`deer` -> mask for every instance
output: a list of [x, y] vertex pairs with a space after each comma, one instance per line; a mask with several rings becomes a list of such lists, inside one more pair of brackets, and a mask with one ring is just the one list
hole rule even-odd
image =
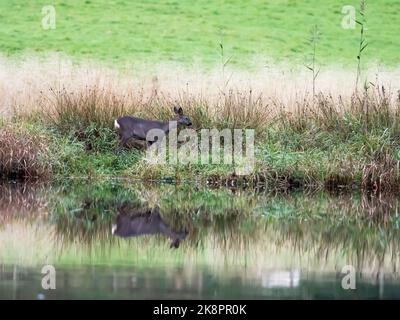
[[163, 234], [170, 238], [171, 240], [170, 248], [178, 248], [180, 244], [187, 236], [188, 232], [186, 231], [177, 232], [164, 221], [160, 214], [159, 208], [147, 209], [133, 208], [129, 205], [124, 205], [119, 210], [119, 214], [116, 219], [116, 223], [112, 225], [112, 234], [121, 237], [134, 237], [144, 235]]
[[[129, 139], [134, 138], [134, 139], [147, 142], [147, 147], [157, 141], [156, 139], [151, 141], [147, 141], [147, 135], [150, 130], [155, 129], [159, 129], [164, 132], [164, 136], [167, 135], [171, 128], [170, 123], [161, 121], [153, 120], [148, 120], [135, 117], [131, 116], [126, 116], [119, 118], [114, 121], [114, 129], [118, 132], [120, 139], [120, 148], [127, 147], [127, 143]], [[176, 121], [175, 125], [182, 127], [183, 126], [188, 127], [192, 127], [192, 122], [190, 118], [184, 115], [182, 107], [176, 106], [175, 105], [174, 109], [175, 116], [171, 121]]]

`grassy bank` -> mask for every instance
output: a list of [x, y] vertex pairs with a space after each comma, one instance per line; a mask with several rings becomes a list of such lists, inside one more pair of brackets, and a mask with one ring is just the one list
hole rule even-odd
[[[233, 97], [225, 97], [221, 118], [206, 113], [212, 106], [202, 106], [199, 100], [185, 106], [186, 112], [194, 121], [196, 128], [254, 128], [256, 133], [256, 162], [254, 171], [249, 175], [241, 177], [234, 176], [234, 165], [196, 164], [151, 164], [145, 161], [145, 151], [133, 149], [121, 151], [117, 148], [118, 138], [112, 127], [114, 119], [119, 115], [140, 113], [146, 118], [169, 119], [170, 104], [144, 106], [140, 111], [134, 106], [125, 106], [116, 99], [114, 106], [94, 89], [87, 89], [78, 95], [59, 92], [53, 109], [13, 118], [14, 126], [6, 123], [1, 129], [1, 175], [11, 177], [52, 177], [62, 179], [69, 177], [85, 177], [97, 179], [116, 176], [146, 180], [161, 180], [174, 182], [189, 181], [219, 185], [260, 184], [282, 187], [312, 186], [333, 188], [342, 187], [359, 187], [369, 190], [397, 190], [399, 179], [399, 101], [388, 95], [380, 89], [374, 89], [351, 98], [350, 104], [337, 105], [330, 97], [321, 95], [312, 101], [306, 101], [292, 112], [282, 110], [273, 115], [267, 112], [248, 112], [245, 105], [251, 101], [251, 97], [244, 94], [244, 102]], [[250, 108], [268, 108], [260, 101]]]
[[[312, 73], [297, 69], [260, 70], [254, 74], [231, 69], [210, 71], [160, 67], [156, 76], [145, 73], [124, 73], [98, 65], [75, 64], [67, 60], [23, 60], [19, 62], [4, 60], [1, 77], [7, 80], [0, 89], [4, 93], [1, 97], [1, 176], [11, 178], [49, 178], [62, 179], [74, 177], [99, 179], [118, 176], [137, 179], [176, 182], [188, 181], [214, 185], [258, 185], [287, 188], [295, 187], [358, 188], [377, 191], [397, 191], [399, 183], [399, 153], [400, 121], [399, 72], [392, 69], [362, 69], [361, 79], [369, 79], [364, 84], [356, 86], [356, 73], [344, 69], [322, 70], [316, 81], [312, 81]], [[123, 115], [134, 115], [148, 119], [169, 120], [173, 115], [172, 106], [180, 104], [192, 121], [195, 129], [255, 129], [255, 168], [251, 174], [241, 177], [234, 176], [234, 165], [214, 164], [149, 164], [141, 150], [118, 150], [118, 137], [113, 127], [115, 119]]]

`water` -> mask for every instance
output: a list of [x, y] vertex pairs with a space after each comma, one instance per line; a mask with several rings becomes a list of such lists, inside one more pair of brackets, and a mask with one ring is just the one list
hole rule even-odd
[[[109, 181], [95, 184], [74, 182], [58, 185], [5, 183], [0, 185], [0, 299], [215, 299], [400, 299], [399, 255], [400, 221], [398, 216], [399, 198], [358, 194], [329, 194], [325, 192], [303, 192], [289, 193], [252, 190], [207, 189], [194, 186], [146, 185], [126, 181], [116, 182]], [[55, 266], [55, 290], [45, 290], [41, 285], [47, 275], [41, 271], [45, 265]], [[347, 273], [341, 273], [346, 265], [354, 272], [354, 290], [345, 290], [342, 284]]]

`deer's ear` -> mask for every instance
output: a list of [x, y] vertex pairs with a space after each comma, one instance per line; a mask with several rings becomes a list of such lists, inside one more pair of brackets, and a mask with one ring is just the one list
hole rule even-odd
[[179, 115], [183, 115], [183, 109], [180, 107], [175, 106], [174, 108], [174, 112]]

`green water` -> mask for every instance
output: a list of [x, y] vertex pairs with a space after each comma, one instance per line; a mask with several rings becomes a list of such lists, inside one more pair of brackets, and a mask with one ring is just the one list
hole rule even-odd
[[[398, 215], [399, 199], [393, 196], [316, 192], [292, 192], [252, 190], [209, 189], [191, 185], [146, 185], [130, 181], [91, 182], [66, 182], [62, 185], [5, 183], [0, 185], [0, 299], [208, 299], [400, 299], [399, 255], [400, 219]], [[42, 284], [42, 267], [51, 264], [55, 269], [55, 289], [43, 289]], [[344, 266], [352, 266], [355, 289], [344, 289], [342, 283], [346, 273], [341, 272]]]

